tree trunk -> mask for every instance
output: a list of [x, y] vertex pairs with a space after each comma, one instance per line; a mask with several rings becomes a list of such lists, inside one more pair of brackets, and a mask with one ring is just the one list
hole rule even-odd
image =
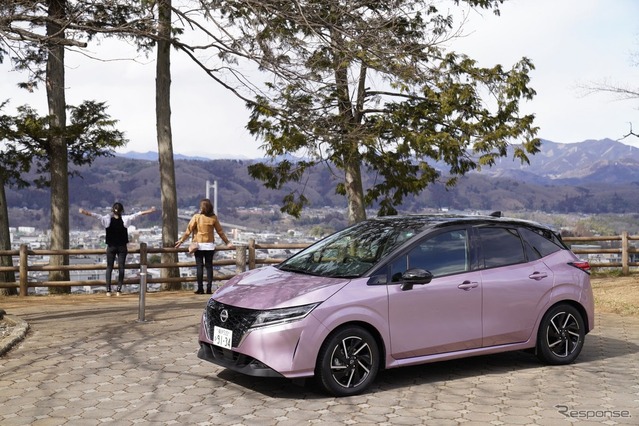
[[348, 205], [348, 218], [349, 224], [353, 224], [365, 220], [366, 218], [363, 187], [361, 173], [361, 162], [358, 150], [358, 143], [352, 138], [354, 133], [353, 128], [357, 128], [358, 124], [357, 119], [353, 114], [353, 106], [349, 97], [349, 83], [347, 71], [339, 62], [336, 66], [335, 71], [335, 75], [338, 98], [338, 106], [342, 119], [341, 123], [343, 130], [344, 139], [342, 143], [344, 144], [342, 162], [345, 175], [345, 188]]
[[361, 165], [357, 155], [351, 155], [344, 161], [345, 183], [345, 187], [348, 205], [348, 225], [357, 223], [366, 219], [366, 213], [365, 208], [363, 187], [361, 173]]
[[[11, 248], [9, 227], [8, 208], [6, 201], [5, 186], [4, 180], [0, 173], [0, 250], [10, 250]], [[0, 272], [0, 282], [16, 282], [15, 273], [11, 271], [12, 272]], [[7, 267], [13, 267], [12, 256], [0, 256], [0, 266]], [[0, 296], [17, 295], [18, 293], [16, 288], [0, 288]]]
[[[337, 100], [337, 105], [341, 119], [342, 133], [342, 166], [345, 178], [344, 182], [348, 205], [347, 212], [349, 225], [366, 219], [363, 187], [361, 173], [361, 162], [358, 150], [358, 142], [353, 138], [356, 132], [352, 131], [359, 126], [360, 115], [355, 113], [350, 97], [350, 91], [348, 69], [348, 60], [340, 55], [340, 48], [344, 43], [342, 36], [335, 28], [331, 28], [331, 38], [334, 44], [339, 47], [334, 50], [333, 62]], [[361, 85], [365, 84], [365, 71], [359, 80], [358, 91], [362, 90]], [[360, 96], [358, 95], [358, 107]]]
[[[52, 19], [47, 25], [47, 34], [50, 39], [48, 47], [46, 78], [46, 86], [49, 114], [51, 116], [49, 141], [51, 204], [51, 238], [50, 245], [52, 250], [69, 249], [68, 176], [68, 158], [66, 141], [63, 135], [66, 124], [65, 75], [64, 68], [64, 45], [56, 43], [55, 39], [62, 39], [65, 35], [63, 29], [54, 21], [61, 22], [65, 15], [65, 0], [49, 0], [48, 4], [49, 8], [48, 13]], [[51, 271], [48, 276], [50, 281], [69, 281], [69, 271]], [[68, 265], [68, 255], [50, 256], [50, 265]], [[70, 293], [70, 287], [50, 287], [49, 293]]]
[[[171, 0], [159, 0], [158, 5], [159, 18], [158, 23], [158, 33], [159, 37], [157, 55], [156, 82], [156, 123], [159, 160], [162, 207], [162, 241], [164, 247], [173, 247], [178, 234], [177, 219], [177, 200], [171, 126], [170, 88], [171, 84], [170, 59], [171, 15]], [[162, 268], [162, 277], [179, 277], [179, 268]], [[162, 257], [162, 263], [177, 263], [177, 254], [164, 253]], [[164, 290], [181, 290], [181, 283], [165, 283], [160, 287]]]

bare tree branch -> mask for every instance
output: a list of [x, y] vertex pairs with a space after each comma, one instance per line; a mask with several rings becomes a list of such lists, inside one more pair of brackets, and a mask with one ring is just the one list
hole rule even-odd
[[619, 141], [620, 141], [630, 136], [632, 136], [639, 137], [639, 134], [634, 133], [632, 129], [632, 122], [629, 122], [629, 124], [630, 128], [629, 133], [618, 139], [616, 140]]

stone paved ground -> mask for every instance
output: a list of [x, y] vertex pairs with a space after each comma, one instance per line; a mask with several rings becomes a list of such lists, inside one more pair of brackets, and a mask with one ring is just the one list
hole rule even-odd
[[310, 385], [303, 386], [283, 379], [252, 378], [236, 374], [196, 358], [199, 318], [207, 297], [179, 292], [147, 295], [144, 322], [139, 322], [138, 296], [131, 294], [120, 297], [64, 296], [0, 298], [0, 308], [27, 321], [31, 327], [26, 338], [0, 358], [0, 425], [96, 425], [106, 423], [116, 425], [154, 424], [233, 425], [421, 425], [502, 425], [639, 424], [639, 318], [606, 314], [598, 315], [596, 331], [588, 336], [578, 363], [562, 367], [543, 366], [532, 355], [518, 352], [391, 370], [382, 373], [367, 394], [348, 398], [326, 397]]

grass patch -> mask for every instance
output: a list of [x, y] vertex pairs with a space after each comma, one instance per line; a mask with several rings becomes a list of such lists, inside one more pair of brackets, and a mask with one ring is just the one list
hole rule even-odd
[[591, 276], [591, 280], [595, 302], [595, 306], [596, 312], [614, 313], [626, 316], [639, 316], [639, 276], [614, 276], [598, 274]]
[[591, 274], [591, 278], [614, 278], [623, 277], [622, 268], [598, 268], [597, 270], [593, 270]]

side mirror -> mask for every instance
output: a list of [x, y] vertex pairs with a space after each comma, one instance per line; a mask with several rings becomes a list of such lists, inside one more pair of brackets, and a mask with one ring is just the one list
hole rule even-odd
[[402, 274], [402, 280], [408, 282], [415, 284], [426, 284], [432, 281], [433, 276], [430, 271], [418, 268], [414, 268], [408, 270]]
[[418, 284], [422, 285], [430, 283], [434, 277], [430, 271], [418, 268], [414, 268], [408, 270], [403, 273], [401, 278], [403, 282], [402, 287], [401, 285], [402, 290], [409, 290], [413, 288], [413, 285]]

